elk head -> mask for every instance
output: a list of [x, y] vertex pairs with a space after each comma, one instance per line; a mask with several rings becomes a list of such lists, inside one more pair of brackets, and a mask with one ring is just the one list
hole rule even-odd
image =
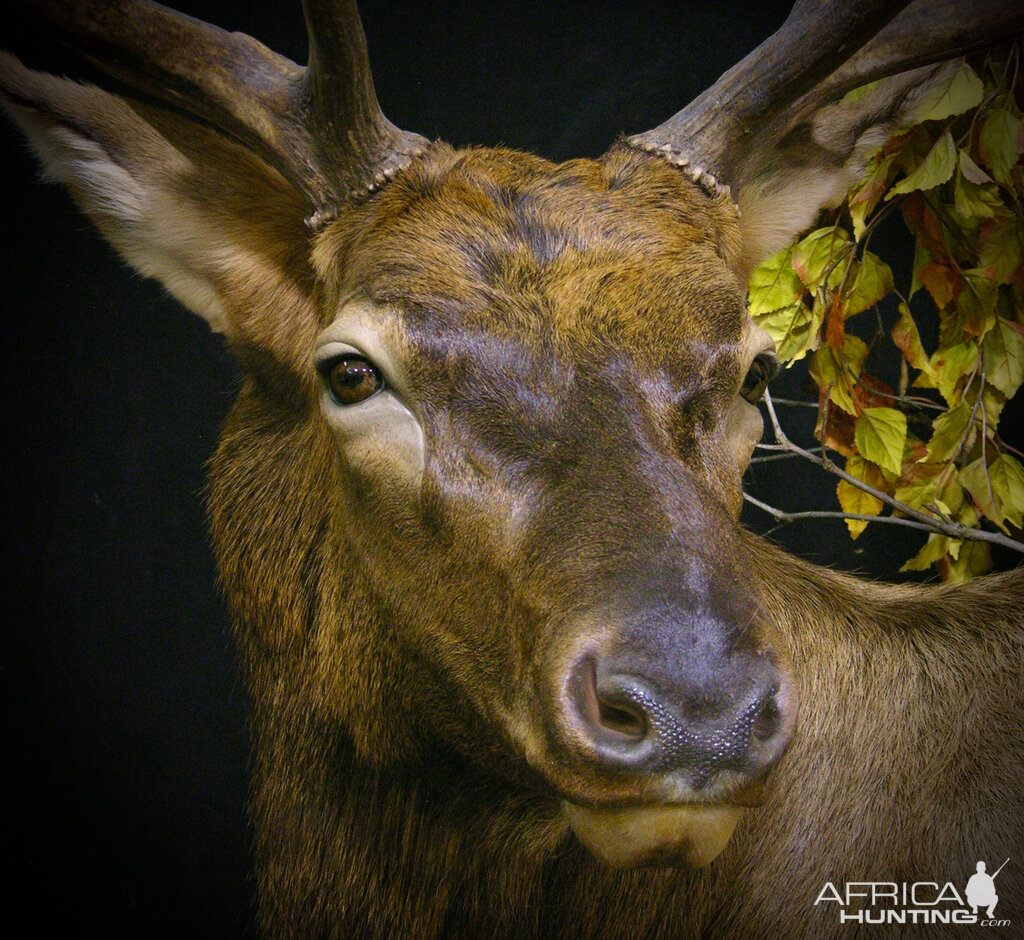
[[[249, 39], [134, 0], [68, 4], [44, 0], [29, 13], [120, 83], [115, 93], [30, 71], [6, 56], [0, 78], [12, 112], [45, 164], [126, 258], [225, 334], [249, 376], [215, 461], [212, 513], [222, 571], [247, 652], [256, 699], [274, 701], [276, 683], [290, 683], [323, 727], [353, 743], [362, 760], [384, 766], [450, 747], [483, 771], [563, 802], [570, 825], [589, 847], [612, 864], [707, 862], [718, 853], [785, 748], [796, 721], [795, 683], [749, 572], [757, 564], [739, 530], [740, 478], [762, 429], [756, 403], [775, 367], [770, 341], [744, 313], [744, 283], [751, 266], [809, 223], [821, 206], [843, 195], [866, 155], [911, 116], [920, 97], [948, 73], [944, 60], [1021, 27], [1016, 5], [995, 0], [970, 23], [949, 3], [798, 4], [780, 32], [664, 126], [617, 143], [603, 158], [559, 164], [507, 150], [456, 150], [393, 127], [376, 104], [359, 20], [350, 0], [309, 0], [310, 65], [302, 69]], [[854, 103], [841, 101], [848, 89], [883, 79]]]

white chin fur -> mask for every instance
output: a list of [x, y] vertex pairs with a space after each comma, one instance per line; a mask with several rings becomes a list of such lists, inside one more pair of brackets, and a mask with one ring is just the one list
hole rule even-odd
[[658, 807], [590, 808], [563, 801], [563, 809], [573, 831], [583, 844], [606, 864], [618, 867], [645, 865], [683, 865], [696, 867], [709, 864], [725, 847], [743, 811], [743, 807], [690, 804]]

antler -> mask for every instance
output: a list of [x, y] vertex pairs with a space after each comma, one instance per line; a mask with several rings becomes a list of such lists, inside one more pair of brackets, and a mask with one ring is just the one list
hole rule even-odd
[[310, 65], [304, 69], [244, 34], [227, 31], [144, 0], [32, 0], [26, 13], [101, 70], [127, 86], [203, 120], [260, 156], [305, 194], [311, 208], [310, 225], [317, 226], [333, 217], [341, 203], [371, 193], [426, 147], [426, 139], [393, 126], [381, 112], [375, 95], [362, 26], [353, 0], [308, 0], [304, 3], [310, 44]]
[[657, 128], [628, 138], [629, 144], [659, 154], [678, 165], [709, 191], [724, 192], [745, 182], [748, 174], [775, 145], [821, 108], [841, 98], [848, 91], [873, 80], [949, 59], [1010, 38], [1024, 30], [1024, 6], [1017, 0], [976, 0], [968, 5], [959, 0], [857, 0], [798, 0], [782, 27], [693, 102]]

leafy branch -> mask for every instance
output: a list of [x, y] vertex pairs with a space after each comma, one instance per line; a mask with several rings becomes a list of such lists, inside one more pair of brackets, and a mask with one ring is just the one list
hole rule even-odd
[[[915, 123], [868, 158], [863, 178], [821, 226], [757, 268], [749, 285], [749, 308], [760, 326], [774, 338], [779, 357], [790, 366], [803, 360], [819, 398], [816, 430], [820, 453], [796, 445], [781, 429], [770, 397], [766, 401], [778, 443], [764, 446], [755, 462], [800, 457], [837, 476], [838, 510], [781, 511], [749, 496], [748, 500], [779, 520], [842, 517], [854, 539], [873, 521], [926, 529], [930, 539], [904, 569], [923, 569], [934, 563], [945, 580], [965, 580], [990, 568], [989, 545], [1024, 551], [1019, 535], [1024, 519], [1024, 469], [1021, 450], [1006, 443], [998, 430], [1001, 413], [1024, 382], [1024, 190], [1021, 47], [1017, 45], [962, 67], [923, 101]], [[881, 220], [898, 211], [917, 242], [911, 281], [906, 291], [897, 290], [891, 268], [867, 247]], [[899, 382], [885, 383], [886, 356], [898, 361]], [[855, 317], [873, 310], [875, 329]]]
[[745, 493], [744, 499], [779, 521], [786, 522], [808, 518], [840, 518], [901, 525], [926, 531], [941, 533], [951, 538], [990, 542], [1024, 554], [1024, 544], [999, 533], [971, 527], [952, 520], [934, 507], [929, 514], [923, 513], [845, 471], [826, 456], [820, 456], [794, 443], [785, 433], [780, 424], [771, 395], [766, 391], [764, 399], [778, 446], [784, 452], [773, 454], [769, 459], [792, 455], [805, 459], [892, 508], [903, 516], [890, 516], [834, 511], [811, 511], [785, 512], [769, 505]]

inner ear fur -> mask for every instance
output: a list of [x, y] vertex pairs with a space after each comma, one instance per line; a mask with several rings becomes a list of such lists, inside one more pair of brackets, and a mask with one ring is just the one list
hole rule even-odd
[[316, 323], [309, 253], [311, 236], [304, 222], [305, 206], [300, 194], [264, 162], [209, 128], [162, 107], [111, 94], [95, 86], [30, 70], [9, 54], [0, 54], [0, 90], [6, 110], [20, 127], [41, 164], [43, 178], [63, 184], [80, 207], [127, 262], [141, 274], [156, 278], [181, 302], [241, 350], [258, 346], [272, 351], [276, 359], [298, 366], [305, 362]]
[[862, 173], [868, 157], [891, 137], [915, 122], [915, 114], [926, 97], [960, 67], [961, 59], [896, 75], [878, 82], [864, 97], [855, 102], [837, 101], [809, 114], [787, 117], [786, 126], [764, 133], [762, 144], [751, 149], [749, 158], [739, 167], [736, 180], [730, 180], [739, 210], [742, 245], [741, 274], [748, 274], [754, 267], [812, 225], [821, 209], [838, 206]]

